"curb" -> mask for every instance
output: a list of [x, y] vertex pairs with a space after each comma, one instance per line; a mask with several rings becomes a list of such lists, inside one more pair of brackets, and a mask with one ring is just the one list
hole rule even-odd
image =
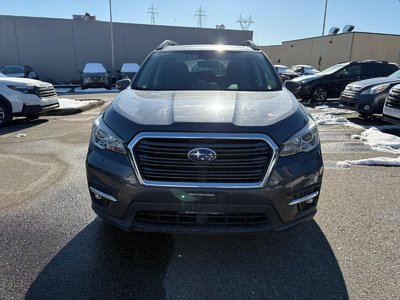
[[53, 110], [42, 113], [42, 115], [51, 115], [55, 116], [60, 115], [60, 116], [65, 115], [69, 115], [76, 114], [92, 109], [96, 107], [102, 106], [105, 102], [104, 100], [96, 100], [96, 102], [89, 103], [82, 106], [78, 108], [60, 108], [60, 107]]

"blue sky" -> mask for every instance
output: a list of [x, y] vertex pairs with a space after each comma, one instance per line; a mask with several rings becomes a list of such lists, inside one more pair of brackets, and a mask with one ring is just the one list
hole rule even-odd
[[[138, 23], [150, 24], [150, 15], [146, 13], [149, 7], [153, 4], [157, 9], [156, 24], [197, 27], [197, 18], [193, 16], [200, 5], [205, 12], [206, 16], [203, 20], [203, 27], [214, 28], [216, 24], [224, 24], [227, 29], [240, 29], [240, 25], [236, 22], [240, 15], [247, 17], [251, 16], [255, 23], [249, 28], [254, 31], [254, 40], [257, 44], [264, 45], [278, 44], [282, 41], [321, 35], [322, 25], [324, 0], [203, 0], [189, 1], [167, 0], [112, 0], [113, 8], [113, 20], [117, 22]], [[342, 28], [345, 24], [354, 24], [357, 31], [388, 33], [400, 34], [400, 0], [329, 0], [328, 7], [326, 32], [333, 26]], [[108, 0], [0, 0], [1, 5], [0, 14], [13, 15], [64, 18], [72, 18], [72, 14], [82, 14], [88, 12], [104, 22], [109, 20]]]

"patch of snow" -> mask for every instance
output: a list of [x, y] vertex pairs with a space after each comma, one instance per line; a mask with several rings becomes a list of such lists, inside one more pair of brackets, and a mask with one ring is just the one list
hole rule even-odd
[[72, 99], [64, 98], [59, 98], [59, 102], [60, 108], [64, 109], [71, 108], [80, 108], [88, 104], [93, 103], [98, 101], [96, 100], [86, 100], [80, 101]]
[[83, 73], [105, 73], [107, 72], [103, 65], [100, 63], [86, 63], [84, 69], [83, 68]]
[[125, 73], [126, 72], [137, 72], [139, 70], [140, 66], [136, 63], [124, 63], [122, 66], [120, 71]]
[[73, 89], [71, 88], [55, 88], [56, 93], [67, 93], [71, 91]]
[[318, 105], [320, 106], [315, 106], [315, 109], [319, 110], [331, 108], [327, 105]]
[[111, 90], [108, 90], [104, 88], [90, 88], [83, 90], [79, 87], [74, 89], [74, 92], [79, 93], [96, 93], [113, 92], [119, 92], [119, 90], [118, 89], [113, 87]]
[[384, 157], [379, 157], [366, 159], [354, 160], [350, 160], [336, 162], [338, 166], [344, 168], [349, 168], [353, 165], [375, 166], [385, 166], [396, 167], [400, 167], [400, 156], [396, 158]]
[[390, 134], [381, 132], [380, 130], [374, 127], [371, 127], [363, 132], [359, 135], [352, 135], [351, 138], [354, 139], [358, 139], [365, 144], [370, 146], [374, 150], [393, 153], [400, 153], [400, 137]]

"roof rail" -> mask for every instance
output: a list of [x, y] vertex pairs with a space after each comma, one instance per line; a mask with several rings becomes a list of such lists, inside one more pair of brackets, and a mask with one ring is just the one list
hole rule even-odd
[[252, 48], [254, 50], [260, 50], [260, 48], [254, 44], [254, 42], [250, 40], [247, 40], [243, 42], [242, 41], [241, 46], [246, 46]]
[[173, 46], [180, 45], [174, 41], [170, 40], [166, 40], [160, 44], [156, 49], [157, 50], [161, 50], [165, 48], [171, 46]]

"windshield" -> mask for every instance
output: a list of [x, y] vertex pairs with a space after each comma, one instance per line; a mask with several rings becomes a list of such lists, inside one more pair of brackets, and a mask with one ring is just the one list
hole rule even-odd
[[160, 51], [152, 54], [149, 59], [140, 70], [132, 85], [132, 89], [149, 90], [226, 90], [249, 91], [267, 91], [280, 90], [281, 86], [279, 81], [276, 76], [272, 66], [266, 60], [262, 53], [245, 51]]
[[388, 77], [395, 78], [400, 78], [400, 70], [399, 70], [395, 72]]
[[23, 73], [24, 73], [24, 68], [21, 66], [5, 66], [0, 69], [0, 71], [1, 73], [6, 74]]
[[344, 67], [348, 65], [350, 63], [339, 63], [341, 64], [337, 64], [326, 69], [318, 73], [319, 74], [323, 75], [324, 74], [332, 74]]
[[106, 73], [106, 69], [104, 67], [101, 63], [87, 63], [84, 68], [83, 71], [83, 73]]
[[137, 72], [139, 70], [140, 66], [136, 63], [124, 63], [122, 66], [120, 71], [123, 72]]

